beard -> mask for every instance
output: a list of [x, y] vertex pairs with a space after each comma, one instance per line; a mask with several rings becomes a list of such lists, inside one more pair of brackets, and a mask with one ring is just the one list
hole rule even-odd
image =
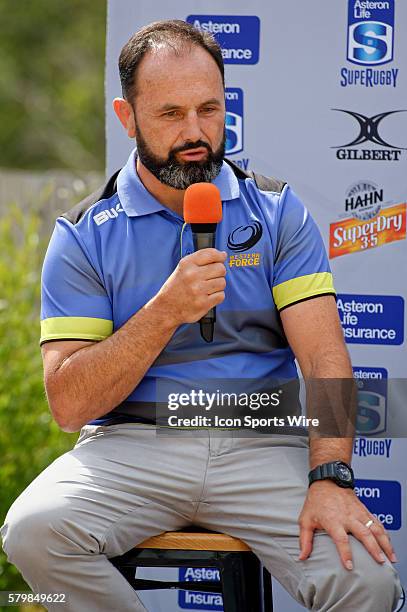
[[[163, 159], [157, 156], [153, 153], [136, 125], [137, 154], [140, 160], [143, 164], [161, 183], [178, 190], [185, 190], [192, 184], [200, 182], [210, 182], [214, 180], [219, 173], [221, 169], [225, 152], [226, 134], [226, 129], [224, 132], [222, 141], [218, 149], [213, 152], [208, 143], [201, 140], [172, 149], [169, 153], [167, 159]], [[200, 161], [179, 162], [176, 158], [176, 154], [183, 151], [197, 148], [204, 147], [208, 152], [207, 159]]]

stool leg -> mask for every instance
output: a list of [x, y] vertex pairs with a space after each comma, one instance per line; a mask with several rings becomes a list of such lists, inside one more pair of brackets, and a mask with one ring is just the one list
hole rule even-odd
[[263, 599], [263, 605], [262, 612], [273, 612], [273, 606], [272, 583], [272, 578], [270, 573], [264, 566], [263, 568], [262, 576], [261, 576]]
[[262, 607], [261, 585], [260, 570], [260, 564], [257, 558], [253, 555], [247, 553], [241, 554], [226, 553], [220, 560], [220, 568], [221, 572], [223, 601], [224, 612], [262, 612]]

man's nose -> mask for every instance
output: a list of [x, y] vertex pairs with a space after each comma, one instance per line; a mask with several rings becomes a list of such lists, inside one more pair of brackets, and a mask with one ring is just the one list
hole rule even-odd
[[185, 142], [189, 141], [194, 142], [202, 139], [202, 134], [199, 117], [195, 111], [190, 111], [185, 117], [184, 123], [182, 131], [182, 137]]

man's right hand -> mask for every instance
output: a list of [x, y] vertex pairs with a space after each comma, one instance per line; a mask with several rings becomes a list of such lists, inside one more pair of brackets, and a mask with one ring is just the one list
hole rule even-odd
[[42, 347], [44, 363], [44, 380], [51, 411], [60, 428], [68, 432], [79, 431], [84, 424], [110, 411], [129, 396], [168, 342], [179, 325], [199, 321], [211, 308], [224, 301], [225, 277], [226, 271], [224, 263], [227, 254], [208, 247], [183, 258], [157, 294], [125, 323], [110, 336], [99, 342], [90, 342], [67, 340], [46, 343]]
[[210, 309], [224, 302], [226, 282], [225, 278], [226, 270], [224, 263], [228, 253], [212, 248], [205, 248], [182, 258], [173, 272], [164, 284], [154, 299], [159, 301], [165, 309], [166, 315], [177, 326], [186, 323], [193, 323], [199, 321]]

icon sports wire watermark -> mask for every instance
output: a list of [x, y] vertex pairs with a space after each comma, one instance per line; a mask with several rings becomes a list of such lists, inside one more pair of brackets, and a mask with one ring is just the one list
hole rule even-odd
[[158, 433], [168, 434], [172, 431], [218, 429], [235, 430], [235, 435], [284, 434], [341, 437], [353, 436], [355, 432], [357, 387], [354, 379], [312, 379], [305, 382], [298, 379], [284, 380], [240, 379], [217, 379], [179, 382], [160, 380], [157, 384], [156, 422]]
[[[306, 426], [308, 419], [302, 415], [288, 415], [284, 418], [276, 416], [256, 417], [249, 413], [239, 416], [229, 416], [216, 413], [216, 411], [233, 408], [245, 408], [249, 411], [257, 411], [263, 408], [279, 407], [283, 392], [282, 388], [274, 392], [254, 392], [250, 393], [222, 392], [218, 389], [214, 392], [208, 393], [201, 389], [197, 390], [192, 389], [187, 393], [170, 393], [168, 397], [168, 410], [177, 411], [181, 408], [201, 408], [205, 413], [215, 409], [215, 415], [211, 416], [204, 414], [199, 414], [188, 416], [173, 414], [168, 417], [167, 422], [170, 427], [234, 427], [238, 428], [245, 427], [253, 429], [266, 426], [281, 427], [287, 426], [291, 427]], [[312, 419], [312, 425], [319, 426], [318, 419]]]

